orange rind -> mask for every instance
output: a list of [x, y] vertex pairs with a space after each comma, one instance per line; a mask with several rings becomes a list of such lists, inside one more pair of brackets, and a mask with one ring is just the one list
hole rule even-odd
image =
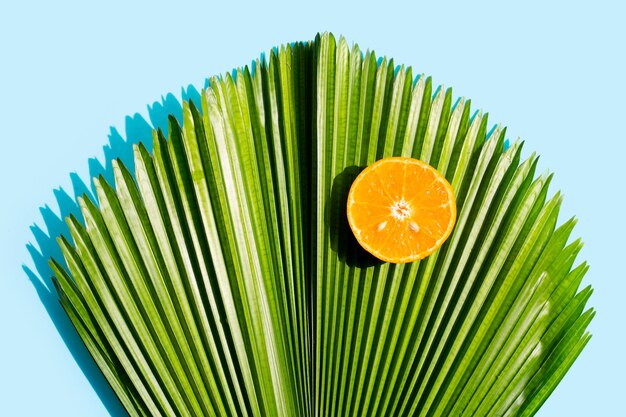
[[456, 204], [452, 187], [442, 174], [426, 163], [416, 159], [404, 157], [393, 157], [380, 160], [365, 168], [354, 181], [349, 192], [347, 204], [347, 215], [349, 224], [357, 240], [362, 247], [380, 260], [393, 263], [407, 263], [422, 259], [436, 251], [452, 233], [456, 219]]

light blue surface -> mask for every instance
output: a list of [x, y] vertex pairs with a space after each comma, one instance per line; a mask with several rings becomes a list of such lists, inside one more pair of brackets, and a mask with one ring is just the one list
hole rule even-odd
[[[556, 172], [552, 189], [564, 192], [563, 219], [575, 214], [580, 220], [575, 232], [587, 243], [580, 256], [592, 264], [584, 284], [592, 283], [596, 290], [589, 303], [599, 311], [591, 326], [593, 340], [541, 411], [539, 416], [626, 416], [626, 346], [625, 202], [626, 159], [625, 52], [624, 7], [602, 1], [582, 5], [527, 2], [515, 6], [477, 2], [415, 5], [378, 2], [349, 5], [338, 2], [272, 3], [226, 6], [226, 2], [212, 6], [178, 2], [133, 4], [117, 1], [97, 3], [41, 2], [4, 2], [0, 8], [0, 192], [0, 416], [106, 416], [110, 414], [77, 363], [88, 363], [89, 358], [75, 348], [76, 358], [69, 351], [23, 267], [36, 270], [25, 244], [36, 241], [28, 227], [44, 224], [38, 207], [48, 204], [54, 212], [59, 212], [53, 189], [60, 187], [72, 192], [71, 171], [86, 180], [91, 156], [104, 161], [102, 146], [109, 143], [110, 126], [126, 135], [125, 116], [139, 112], [149, 121], [147, 106], [171, 91], [180, 97], [181, 86], [203, 85], [205, 77], [246, 64], [276, 44], [313, 38], [317, 31], [330, 30], [375, 51], [433, 76], [435, 82], [455, 87], [453, 93], [471, 98], [474, 106], [490, 111], [490, 120], [508, 125], [508, 137], [526, 139], [526, 154], [535, 149], [542, 156], [540, 166]], [[128, 122], [129, 133], [144, 134], [146, 126], [137, 118]], [[52, 315], [62, 314], [55, 300], [41, 292]], [[70, 347], [77, 343], [57, 319]], [[91, 376], [92, 383], [98, 387], [103, 380]], [[121, 140], [113, 131], [111, 141]]]

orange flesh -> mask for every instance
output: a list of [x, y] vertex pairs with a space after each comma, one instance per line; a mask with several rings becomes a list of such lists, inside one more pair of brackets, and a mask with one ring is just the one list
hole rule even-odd
[[395, 263], [404, 263], [416, 261], [430, 255], [443, 244], [452, 231], [456, 218], [456, 206], [452, 188], [443, 176], [431, 166], [416, 159], [401, 157], [392, 157], [377, 161], [361, 172], [352, 185], [348, 196], [347, 213], [349, 224], [358, 242], [370, 253], [383, 261]]

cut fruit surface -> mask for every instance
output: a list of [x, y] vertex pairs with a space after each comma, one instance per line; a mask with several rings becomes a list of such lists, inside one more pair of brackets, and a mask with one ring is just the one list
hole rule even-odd
[[405, 157], [393, 157], [380, 160], [372, 164], [360, 173], [353, 183], [348, 196], [347, 209], [348, 222], [357, 240], [365, 250], [383, 261], [395, 263], [407, 263], [421, 259], [431, 254], [443, 244], [450, 234], [454, 226], [456, 218], [456, 205], [452, 188], [444, 176], [431, 166], [419, 160]]

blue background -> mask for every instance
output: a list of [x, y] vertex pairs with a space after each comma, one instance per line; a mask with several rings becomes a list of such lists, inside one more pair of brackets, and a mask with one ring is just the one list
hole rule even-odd
[[[304, 3], [196, 4], [185, 2], [47, 2], [13, 1], [0, 7], [0, 416], [107, 416], [118, 408], [99, 387], [103, 384], [64, 319], [54, 296], [36, 278], [42, 263], [25, 247], [29, 243], [48, 245], [46, 226], [59, 231], [52, 214], [59, 213], [58, 200], [66, 205], [60, 186], [73, 196], [73, 186], [99, 169], [95, 156], [104, 164], [105, 145], [124, 151], [123, 137], [143, 138], [148, 131], [146, 120], [158, 123], [164, 111], [176, 109], [167, 93], [180, 97], [182, 86], [203, 86], [205, 77], [246, 64], [276, 44], [313, 38], [318, 31], [330, 30], [375, 51], [433, 76], [435, 82], [454, 87], [455, 96], [471, 97], [474, 107], [490, 111], [490, 120], [509, 126], [508, 137], [526, 139], [526, 154], [535, 149], [541, 156], [540, 168], [556, 171], [552, 189], [564, 192], [563, 219], [575, 214], [581, 219], [575, 231], [587, 243], [580, 256], [592, 264], [584, 282], [596, 287], [590, 303], [599, 311], [590, 328], [595, 337], [539, 414], [543, 416], [625, 416], [626, 339], [625, 212], [625, 40], [625, 8], [605, 1], [553, 4], [532, 1], [517, 5], [437, 2], [408, 4], [381, 1], [356, 4], [320, 1]], [[29, 229], [35, 223], [43, 230]]]

